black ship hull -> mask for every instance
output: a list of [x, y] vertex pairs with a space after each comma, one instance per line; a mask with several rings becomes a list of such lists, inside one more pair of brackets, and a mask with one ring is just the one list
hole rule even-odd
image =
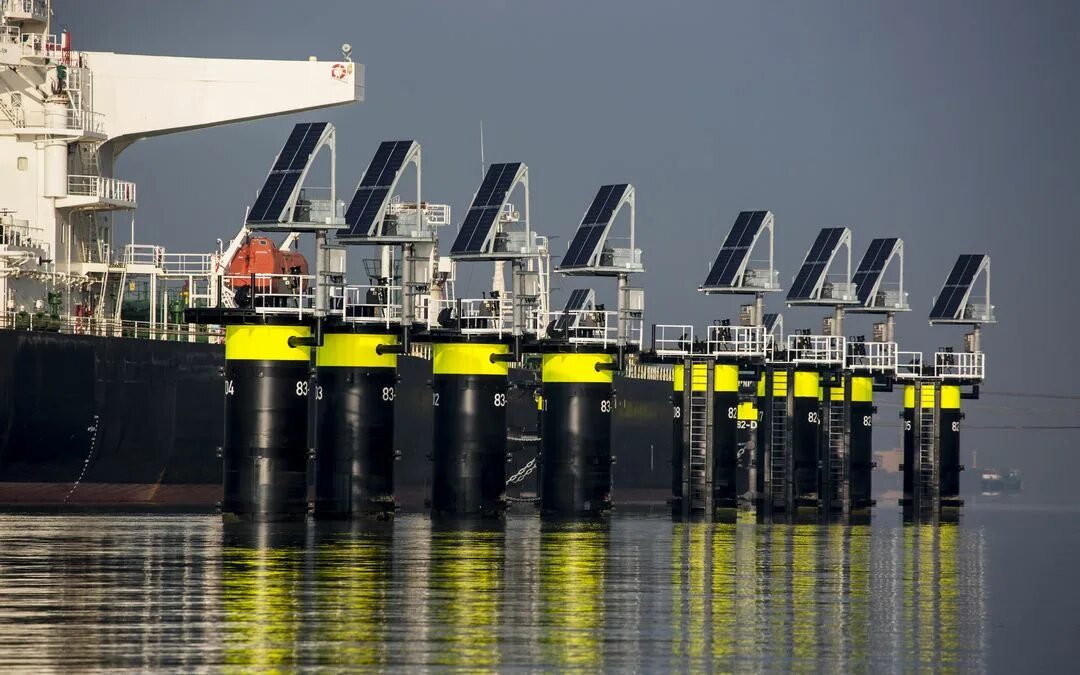
[[[224, 348], [219, 345], [6, 330], [0, 330], [0, 505], [137, 505], [211, 509], [221, 500], [222, 488], [223, 386]], [[661, 503], [670, 496], [671, 438], [670, 382], [615, 378], [613, 497], [615, 503], [644, 502]], [[401, 454], [394, 471], [398, 504], [413, 508], [423, 507], [430, 494], [432, 434], [431, 363], [405, 356], [399, 360], [398, 404], [395, 408], [395, 447]], [[511, 458], [507, 466], [508, 477], [534, 456], [538, 419], [529, 372], [513, 371], [507, 405]], [[531, 479], [519, 487], [527, 492], [533, 489]]]

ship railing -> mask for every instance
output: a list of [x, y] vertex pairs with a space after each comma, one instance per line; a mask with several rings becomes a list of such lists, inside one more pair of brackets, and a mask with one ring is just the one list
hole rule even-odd
[[716, 357], [743, 358], [765, 358], [767, 351], [766, 332], [764, 326], [744, 326], [712, 325], [707, 328], [707, 338], [706, 345], [708, 353]]
[[48, 9], [46, 0], [3, 0], [2, 7], [3, 12], [17, 18], [28, 18], [33, 17], [43, 21], [48, 19]]
[[283, 274], [223, 275], [223, 283], [235, 293], [237, 307], [253, 309], [257, 314], [295, 316], [300, 318], [314, 311], [314, 277], [309, 275]]
[[985, 375], [985, 354], [981, 352], [962, 352], [944, 351], [935, 353], [934, 368], [934, 375], [944, 380], [983, 380]]
[[843, 365], [845, 358], [845, 340], [844, 336], [795, 334], [787, 336], [787, 349], [790, 361], [795, 364], [826, 365]]
[[44, 249], [47, 245], [44, 241], [44, 229], [39, 227], [31, 227], [28, 220], [0, 217], [0, 244], [10, 247], [23, 248]]
[[923, 374], [923, 355], [921, 352], [909, 351], [897, 351], [896, 379], [901, 380], [912, 380], [920, 378]]
[[382, 325], [386, 327], [400, 324], [402, 316], [402, 287], [383, 285], [351, 285], [331, 289], [330, 298], [330, 306], [331, 312], [341, 316], [344, 321], [356, 323]]
[[136, 186], [134, 182], [99, 176], [81, 175], [68, 175], [68, 195], [73, 196], [82, 196], [95, 197], [102, 200], [134, 205], [137, 203]]
[[85, 316], [55, 318], [41, 312], [14, 311], [0, 315], [0, 328], [6, 329], [67, 334], [130, 338], [182, 342], [222, 344], [224, 335], [224, 327], [183, 323], [169, 323], [107, 319]]
[[869, 373], [878, 373], [885, 374], [897, 372], [897, 344], [893, 342], [869, 342], [858, 340], [848, 340], [846, 344], [846, 367], [851, 370]]
[[64, 48], [58, 36], [52, 34], [24, 33], [17, 38], [22, 47], [23, 56], [31, 58], [46, 58], [56, 61], [65, 66], [80, 67], [85, 67], [85, 60], [81, 52]]
[[[618, 332], [618, 313], [614, 311], [587, 310], [548, 312], [547, 335], [554, 338], [565, 337], [570, 343], [595, 345], [606, 347], [617, 344]], [[637, 340], [640, 341], [640, 326], [637, 332]]]
[[436, 320], [441, 325], [456, 323], [456, 327], [464, 334], [487, 334], [501, 337], [512, 332], [512, 309], [509, 302], [502, 298], [467, 298], [461, 299], [440, 301]]
[[694, 343], [694, 326], [690, 325], [664, 324], [654, 324], [652, 330], [652, 339], [653, 349], [659, 356], [683, 356], [688, 355], [692, 352]]
[[121, 261], [127, 265], [148, 265], [161, 269], [164, 274], [179, 276], [204, 276], [210, 274], [212, 270], [212, 255], [201, 253], [167, 253], [164, 247], [155, 245], [126, 244], [123, 249]]

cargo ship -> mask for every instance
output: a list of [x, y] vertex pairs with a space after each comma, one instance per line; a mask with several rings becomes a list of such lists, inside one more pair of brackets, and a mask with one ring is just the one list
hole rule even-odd
[[[295, 249], [295, 237], [273, 239], [242, 228], [227, 242], [208, 252], [174, 252], [153, 244], [113, 244], [117, 225], [133, 224], [138, 200], [137, 184], [116, 173], [117, 159], [129, 145], [146, 138], [360, 102], [364, 97], [364, 66], [351, 60], [348, 45], [332, 60], [283, 61], [170, 57], [78, 50], [72, 33], [54, 34], [51, 3], [46, 0], [0, 0], [0, 157], [0, 301], [0, 503], [24, 505], [93, 504], [211, 508], [221, 500], [224, 348], [221, 326], [184, 322], [185, 309], [243, 304], [255, 288], [244, 281], [249, 275], [307, 275], [307, 261]], [[670, 384], [661, 377], [616, 377], [615, 443], [619, 449], [613, 479], [622, 500], [662, 501], [670, 495]], [[396, 432], [397, 486], [402, 505], [422, 505], [431, 481], [430, 364], [420, 352], [400, 358]], [[530, 385], [535, 373], [520, 369], [507, 402], [513, 473], [527, 464], [534, 445], [538, 415]]]

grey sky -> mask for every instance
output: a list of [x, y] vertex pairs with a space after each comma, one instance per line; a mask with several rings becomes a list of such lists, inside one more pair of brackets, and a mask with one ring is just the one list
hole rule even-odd
[[[1080, 4], [1071, 2], [564, 2], [310, 2], [189, 0], [182, 2], [56, 0], [57, 17], [73, 32], [75, 48], [195, 56], [334, 59], [346, 40], [367, 69], [367, 102], [306, 117], [331, 120], [338, 128], [339, 176], [351, 188], [380, 140], [407, 136], [423, 143], [426, 198], [451, 204], [460, 218], [479, 181], [478, 122], [484, 120], [488, 160], [528, 162], [536, 229], [559, 238], [552, 248], [560, 253], [599, 184], [627, 180], [637, 187], [639, 241], [645, 251], [648, 322], [697, 323], [736, 313], [737, 301], [702, 297], [695, 293], [727, 229], [740, 209], [768, 208], [776, 215], [778, 265], [786, 288], [819, 227], [841, 225], [853, 228], [856, 262], [873, 236], [898, 235], [906, 241], [906, 282], [914, 312], [897, 321], [901, 348], [931, 351], [943, 344], [959, 344], [960, 332], [927, 327], [929, 305], [958, 253], [987, 251], [993, 258], [993, 298], [1001, 324], [985, 330], [990, 390], [1077, 393], [1076, 306], [1080, 149]], [[231, 236], [296, 116], [143, 142], [124, 152], [117, 174], [139, 182], [138, 238], [180, 250], [209, 250], [215, 238]], [[986, 399], [968, 413], [969, 425], [1009, 422], [1077, 424], [1076, 401], [1066, 401], [1041, 416], [989, 407], [1024, 405], [1013, 399]], [[1022, 434], [971, 430], [964, 443], [993, 456], [1030, 443]], [[786, 310], [788, 328], [819, 326], [820, 310]], [[1076, 433], [1039, 432], [1039, 447], [1072, 446]], [[848, 334], [869, 333], [869, 319], [851, 319]]]

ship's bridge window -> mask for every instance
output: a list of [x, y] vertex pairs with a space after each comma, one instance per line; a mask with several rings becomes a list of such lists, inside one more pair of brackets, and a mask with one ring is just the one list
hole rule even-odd
[[24, 156], [17, 157], [17, 169], [20, 171], [26, 171], [28, 168], [28, 158]]

